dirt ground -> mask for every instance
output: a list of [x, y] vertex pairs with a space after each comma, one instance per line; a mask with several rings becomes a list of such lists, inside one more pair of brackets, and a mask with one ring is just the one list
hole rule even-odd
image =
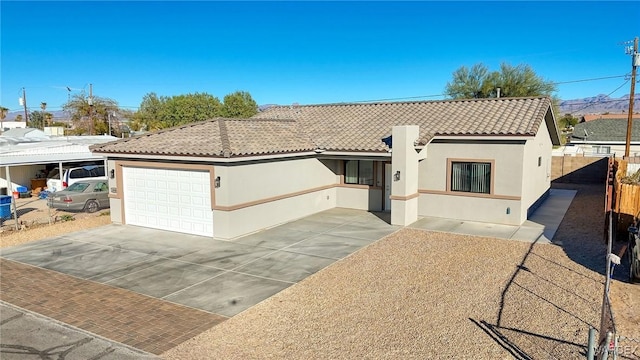
[[[606, 271], [606, 241], [604, 203], [605, 190], [604, 185], [553, 184], [555, 188], [578, 189], [580, 196], [576, 196], [564, 218], [554, 240], [568, 240], [564, 246], [566, 253], [578, 263], [582, 263], [604, 275]], [[640, 284], [630, 284], [628, 280], [628, 266], [626, 262], [626, 254], [620, 253], [626, 243], [625, 241], [618, 241], [613, 244], [613, 253], [622, 255], [623, 263], [614, 269], [610, 292], [615, 325], [617, 334], [629, 339], [635, 339], [621, 341], [620, 346], [634, 349], [632, 358], [640, 358]], [[592, 241], [580, 241], [580, 239], [589, 239]], [[595, 254], [598, 256], [592, 256], [588, 254]], [[602, 229], [599, 234], [597, 229]]]
[[49, 209], [46, 204], [46, 200], [37, 198], [35, 197], [17, 199], [16, 204], [18, 212], [18, 226], [19, 230], [16, 230], [16, 223], [14, 219], [7, 219], [2, 222], [0, 228], [0, 247], [7, 247], [17, 245], [25, 242], [38, 240], [88, 228], [106, 225], [110, 223], [109, 209], [104, 209], [95, 213], [91, 214], [83, 212], [72, 212], [53, 209]]

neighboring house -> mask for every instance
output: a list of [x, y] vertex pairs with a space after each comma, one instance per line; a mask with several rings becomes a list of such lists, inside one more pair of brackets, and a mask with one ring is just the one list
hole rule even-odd
[[551, 146], [559, 144], [558, 132], [549, 98], [501, 98], [496, 99], [364, 104], [348, 104], [272, 107], [250, 119], [218, 119], [186, 125], [92, 147], [92, 152], [108, 157], [112, 222], [129, 224], [230, 239], [335, 207], [391, 212], [391, 223], [405, 226], [417, 220], [419, 215], [507, 224], [521, 224], [550, 189]]
[[8, 130], [16, 128], [26, 128], [26, 122], [22, 121], [0, 121], [0, 133], [1, 133]]
[[89, 149], [90, 145], [113, 141], [118, 138], [110, 136], [77, 136], [59, 137], [47, 136], [40, 130], [31, 131], [23, 133], [30, 136], [15, 136], [23, 134], [13, 130], [30, 130], [28, 129], [14, 129], [0, 135], [0, 195], [9, 194], [21, 185], [32, 191], [32, 184], [37, 183], [41, 186], [42, 181], [32, 181], [46, 174], [50, 170], [56, 167], [61, 168], [90, 163], [100, 163], [105, 161], [103, 156], [93, 154]]
[[[614, 118], [606, 119], [592, 120], [580, 123], [576, 125], [567, 145], [567, 149], [571, 147], [575, 148], [574, 153], [581, 153], [587, 156], [610, 156], [623, 157], [625, 153], [627, 128], [628, 122], [626, 118]], [[630, 156], [640, 156], [640, 119], [634, 119], [632, 126], [630, 148]]]
[[33, 128], [13, 128], [3, 132], [2, 136], [7, 137], [19, 138], [36, 139], [49, 139], [49, 136], [47, 135], [41, 130]]

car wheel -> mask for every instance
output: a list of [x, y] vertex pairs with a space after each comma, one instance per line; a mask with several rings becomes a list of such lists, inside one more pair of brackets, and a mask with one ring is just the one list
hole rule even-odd
[[92, 200], [90, 200], [86, 203], [85, 207], [85, 211], [89, 213], [93, 213], [99, 210], [99, 205], [96, 201]]
[[634, 247], [630, 249], [630, 282], [632, 283], [640, 281], [640, 246], [636, 243]]

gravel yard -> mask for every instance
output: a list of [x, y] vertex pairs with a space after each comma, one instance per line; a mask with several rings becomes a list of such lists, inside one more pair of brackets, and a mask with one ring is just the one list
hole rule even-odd
[[[0, 248], [18, 245], [25, 242], [38, 240], [88, 228], [106, 225], [110, 223], [109, 209], [104, 209], [98, 212], [91, 214], [83, 212], [71, 212], [48, 208], [46, 200], [37, 198], [37, 197], [17, 199], [16, 203], [18, 210], [19, 222], [21, 230], [15, 230], [15, 221], [10, 219], [0, 222]], [[52, 225], [48, 224], [51, 219]], [[61, 219], [68, 219], [66, 222]]]
[[383, 239], [167, 352], [163, 355], [166, 359], [325, 358], [455, 358], [492, 359], [527, 358], [584, 359], [589, 327], [599, 328], [605, 251], [602, 226], [603, 186], [565, 186], [580, 189], [555, 238], [561, 245], [549, 245], [403, 229]]

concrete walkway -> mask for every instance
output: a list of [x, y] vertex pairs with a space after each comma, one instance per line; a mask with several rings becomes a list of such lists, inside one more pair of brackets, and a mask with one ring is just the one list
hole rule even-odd
[[491, 237], [541, 243], [551, 243], [556, 232], [577, 191], [575, 190], [551, 189], [548, 197], [526, 222], [519, 226], [477, 222], [431, 217], [424, 217], [408, 227], [426, 230], [487, 237]]

